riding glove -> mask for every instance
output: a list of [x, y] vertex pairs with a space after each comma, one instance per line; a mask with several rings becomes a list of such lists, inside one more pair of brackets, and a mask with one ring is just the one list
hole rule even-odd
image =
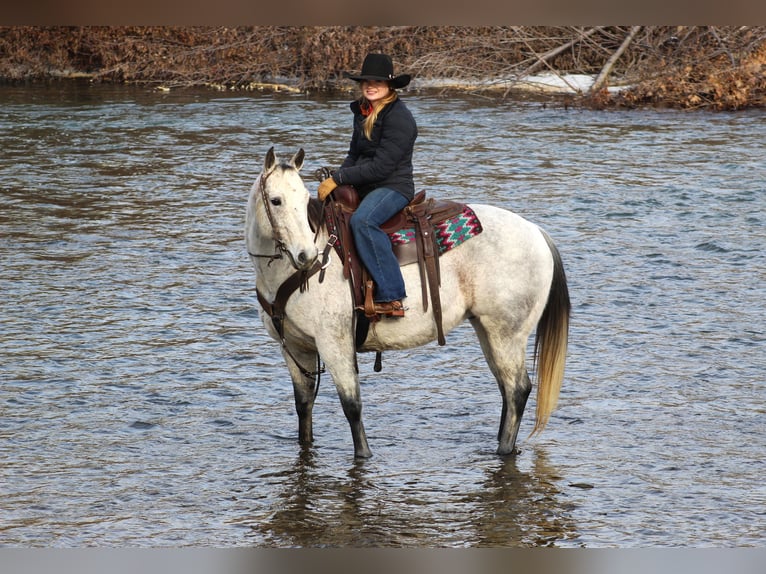
[[317, 192], [318, 199], [323, 202], [327, 196], [337, 187], [337, 184], [331, 176], [320, 183]]

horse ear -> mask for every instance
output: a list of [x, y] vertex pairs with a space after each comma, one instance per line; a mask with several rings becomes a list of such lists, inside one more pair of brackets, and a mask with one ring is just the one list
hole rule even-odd
[[296, 153], [291, 160], [291, 164], [297, 169], [295, 170], [300, 170], [303, 164], [305, 153], [302, 147]]
[[276, 155], [274, 151], [273, 145], [268, 151], [266, 155], [264, 166], [264, 171], [267, 172], [271, 170], [276, 165], [277, 161]]

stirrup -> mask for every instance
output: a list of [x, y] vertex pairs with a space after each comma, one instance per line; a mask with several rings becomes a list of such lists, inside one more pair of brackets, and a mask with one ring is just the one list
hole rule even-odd
[[384, 302], [375, 302], [374, 307], [375, 314], [393, 317], [404, 317], [405, 313], [404, 307], [401, 301], [397, 300], [396, 301]]
[[373, 306], [357, 306], [356, 309], [363, 312], [367, 318], [373, 321], [377, 321], [382, 317], [405, 317], [405, 309], [401, 301], [394, 301], [392, 302], [378, 302], [371, 305]]

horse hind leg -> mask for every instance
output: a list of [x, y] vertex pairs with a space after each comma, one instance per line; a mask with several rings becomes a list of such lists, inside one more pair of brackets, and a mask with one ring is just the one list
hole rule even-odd
[[509, 379], [497, 380], [503, 397], [503, 409], [500, 426], [498, 432], [498, 445], [497, 454], [502, 455], [515, 454], [519, 451], [515, 447], [520, 425], [532, 385], [526, 370], [523, 366], [511, 380], [511, 384], [507, 384]]
[[497, 438], [498, 442], [497, 454], [506, 455], [518, 453], [515, 446], [521, 421], [532, 386], [525, 364], [525, 342], [519, 342], [517, 338], [510, 338], [501, 334], [502, 330], [487, 328], [479, 319], [475, 318], [471, 320], [489, 367], [497, 382], [502, 398], [502, 410]]

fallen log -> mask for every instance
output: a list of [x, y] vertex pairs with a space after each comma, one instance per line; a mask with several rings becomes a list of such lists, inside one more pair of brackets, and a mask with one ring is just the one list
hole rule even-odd
[[606, 62], [599, 74], [594, 81], [588, 93], [590, 95], [598, 93], [605, 84], [613, 67], [641, 29], [643, 26], [632, 26], [628, 35], [619, 47]]

